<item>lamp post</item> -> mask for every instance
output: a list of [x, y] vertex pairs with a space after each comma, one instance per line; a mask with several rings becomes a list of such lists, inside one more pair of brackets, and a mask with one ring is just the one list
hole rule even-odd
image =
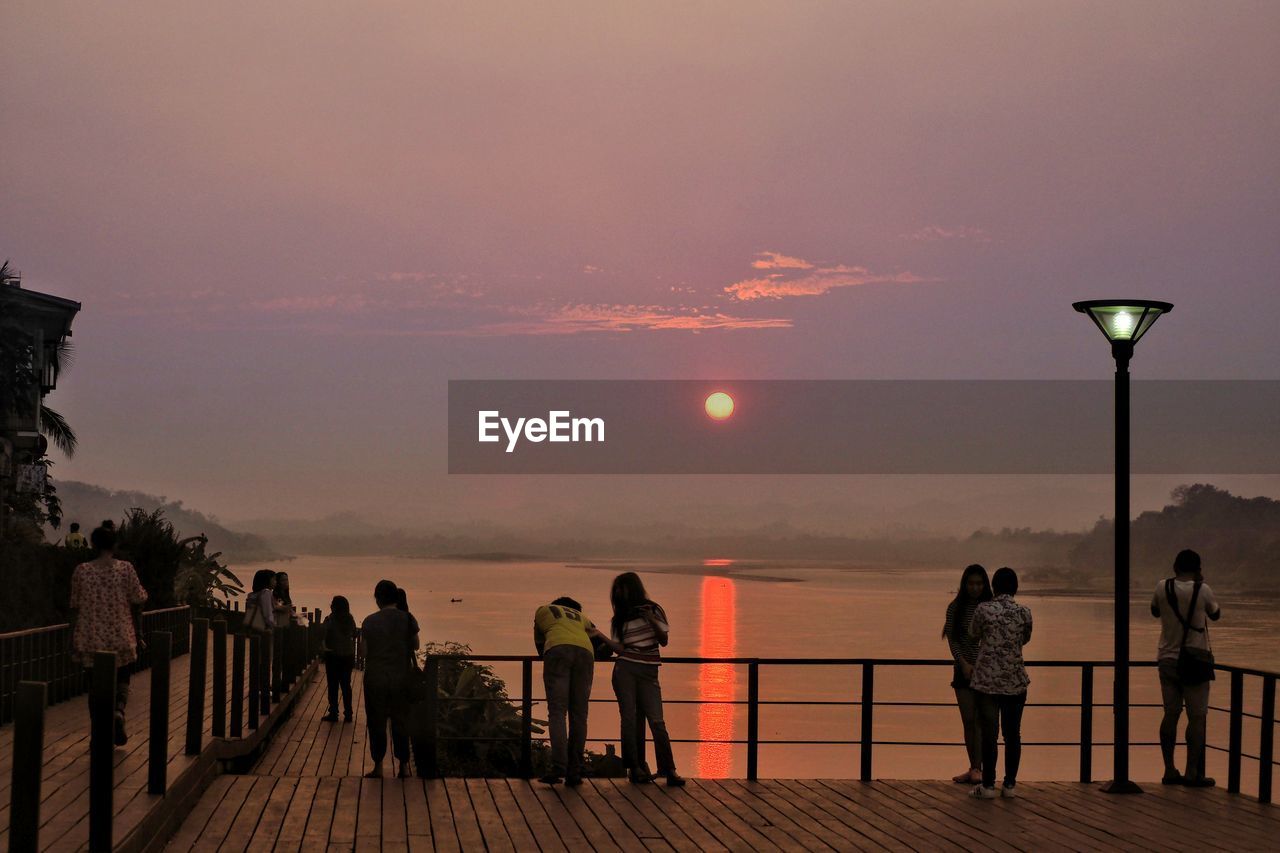
[[1145, 300], [1092, 300], [1073, 303], [1075, 310], [1088, 315], [1109, 340], [1116, 365], [1115, 390], [1115, 513], [1114, 528], [1115, 592], [1114, 615], [1114, 675], [1113, 698], [1114, 724], [1113, 749], [1114, 768], [1112, 780], [1101, 787], [1108, 793], [1141, 793], [1141, 789], [1129, 777], [1129, 649], [1130, 557], [1129, 539], [1130, 453], [1130, 403], [1128, 366], [1136, 343], [1160, 316], [1172, 310], [1171, 303]]

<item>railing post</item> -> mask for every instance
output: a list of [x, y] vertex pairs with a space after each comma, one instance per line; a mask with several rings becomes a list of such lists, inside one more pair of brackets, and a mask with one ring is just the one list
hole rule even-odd
[[1270, 803], [1272, 799], [1272, 789], [1275, 713], [1276, 676], [1267, 674], [1263, 679], [1260, 722], [1258, 799], [1261, 803]]
[[873, 781], [873, 739], [874, 679], [874, 664], [865, 661], [862, 665], [860, 756], [860, 780], [866, 782]]
[[260, 700], [263, 689], [261, 682], [261, 670], [262, 640], [259, 634], [255, 633], [248, 636], [248, 691], [248, 727], [252, 730], [256, 730], [259, 724]]
[[283, 626], [277, 625], [273, 632], [271, 648], [271, 699], [272, 703], [278, 703], [284, 691], [284, 665], [285, 630]]
[[752, 781], [758, 780], [759, 714], [759, 661], [753, 661], [748, 664], [748, 708], [747, 731], [747, 780]]
[[224, 738], [226, 733], [227, 699], [227, 624], [225, 620], [219, 620], [212, 623], [212, 636], [213, 648], [212, 693], [211, 697], [212, 707], [211, 733], [213, 737]]
[[22, 681], [17, 686], [14, 707], [14, 741], [12, 762], [9, 838], [9, 850], [13, 853], [34, 853], [39, 849], [38, 838], [40, 822], [41, 784], [43, 772], [44, 717], [47, 700], [47, 685], [41, 682]]
[[[1228, 792], [1238, 793], [1240, 784], [1242, 741], [1243, 673], [1232, 670], [1230, 686], [1228, 773]], [[1203, 775], [1204, 767], [1199, 769]]]
[[90, 700], [89, 841], [89, 849], [95, 853], [111, 850], [113, 845], [114, 723], [117, 683], [116, 654], [111, 652], [97, 652], [94, 656]]
[[522, 778], [528, 779], [533, 777], [532, 753], [533, 661], [527, 657], [522, 663], [522, 699], [521, 742], [520, 769]]
[[245, 645], [245, 637], [240, 633], [235, 633], [232, 638], [232, 643], [230, 715], [230, 737], [239, 738], [243, 736], [243, 725], [246, 652]]
[[198, 755], [202, 749], [203, 724], [209, 624], [207, 618], [192, 619], [188, 705], [185, 751], [187, 755]]
[[148, 641], [148, 645], [152, 658], [150, 682], [148, 781], [148, 793], [163, 795], [167, 789], [167, 778], [170, 696], [170, 663], [172, 648], [172, 633], [153, 630]]
[[439, 686], [439, 659], [432, 655], [427, 655], [425, 662], [426, 695], [424, 713], [424, 755], [421, 763], [423, 775], [427, 778], [439, 778], [437, 750], [437, 737]]
[[1080, 751], [1079, 762], [1081, 783], [1092, 783], [1093, 712], [1094, 669], [1092, 664], [1084, 664], [1081, 669], [1081, 689]]

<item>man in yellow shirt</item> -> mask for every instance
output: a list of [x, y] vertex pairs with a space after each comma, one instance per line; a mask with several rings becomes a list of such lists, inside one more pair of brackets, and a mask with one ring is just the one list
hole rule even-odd
[[587, 736], [587, 723], [594, 664], [594, 652], [590, 633], [598, 631], [582, 611], [581, 605], [571, 598], [562, 597], [537, 609], [534, 621], [534, 643], [544, 662], [543, 676], [548, 708], [548, 727], [551, 744], [552, 770], [538, 781], [553, 785], [563, 780], [570, 786], [581, 785], [581, 767]]
[[64, 544], [66, 548], [82, 549], [87, 548], [88, 544], [85, 537], [80, 532], [80, 525], [76, 521], [70, 524], [68, 533], [64, 540]]

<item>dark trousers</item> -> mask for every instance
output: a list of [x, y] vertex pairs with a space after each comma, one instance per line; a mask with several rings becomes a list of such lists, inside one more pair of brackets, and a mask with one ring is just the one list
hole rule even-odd
[[1025, 692], [1015, 695], [1004, 695], [976, 692], [981, 731], [982, 769], [983, 785], [989, 787], [994, 786], [995, 782], [998, 747], [997, 739], [1002, 733], [1005, 745], [1005, 767], [1004, 784], [1009, 785], [1016, 783], [1021, 753], [1021, 721], [1027, 697]]
[[643, 742], [646, 719], [653, 737], [658, 774], [675, 773], [675, 764], [668, 732], [665, 725], [660, 684], [658, 678], [659, 666], [618, 659], [614, 666], [612, 681], [619, 705], [621, 724], [622, 756], [624, 764], [628, 769], [639, 768], [644, 762]]
[[582, 647], [570, 645], [559, 645], [547, 649], [543, 656], [544, 667], [543, 671], [544, 687], [547, 699], [548, 720], [552, 765], [555, 773], [572, 777], [581, 776], [581, 765], [586, 743], [589, 703], [593, 678], [594, 658], [592, 652]]
[[352, 673], [354, 666], [354, 657], [339, 655], [332, 652], [325, 652], [325, 667], [327, 682], [329, 710], [330, 714], [334, 715], [338, 714], [338, 694], [341, 689], [345, 716], [352, 717]]
[[393, 756], [403, 763], [409, 761], [409, 741], [406, 728], [408, 705], [403, 684], [392, 685], [372, 684], [366, 679], [363, 690], [371, 757], [376, 762], [381, 762], [387, 753], [387, 727], [389, 721], [391, 728], [391, 740]]
[[[130, 692], [130, 679], [131, 673], [128, 667], [117, 668], [116, 679], [116, 688], [114, 698], [114, 712], [121, 715], [125, 713]], [[87, 684], [91, 684], [92, 668], [86, 667], [84, 671]], [[92, 696], [91, 691], [88, 696], [89, 706], [92, 712]]]

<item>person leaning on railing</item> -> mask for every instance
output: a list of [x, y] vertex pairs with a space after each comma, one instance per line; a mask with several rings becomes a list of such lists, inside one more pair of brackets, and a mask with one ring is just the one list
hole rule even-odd
[[[276, 573], [269, 569], [261, 569], [255, 573], [252, 583], [252, 590], [246, 598], [243, 628], [263, 639], [271, 637], [276, 624], [274, 601], [274, 588], [276, 581]], [[271, 678], [272, 656], [266, 643], [262, 641], [260, 645], [262, 652], [259, 659], [258, 674], [259, 694], [263, 707], [269, 707], [271, 699]]]
[[557, 784], [563, 779], [566, 785], [575, 786], [582, 784], [582, 765], [587, 737], [589, 704], [594, 672], [594, 647], [588, 632], [595, 627], [575, 599], [560, 597], [536, 610], [534, 620], [534, 641], [538, 654], [543, 660], [543, 678], [546, 697], [552, 768], [539, 781], [548, 784]]

